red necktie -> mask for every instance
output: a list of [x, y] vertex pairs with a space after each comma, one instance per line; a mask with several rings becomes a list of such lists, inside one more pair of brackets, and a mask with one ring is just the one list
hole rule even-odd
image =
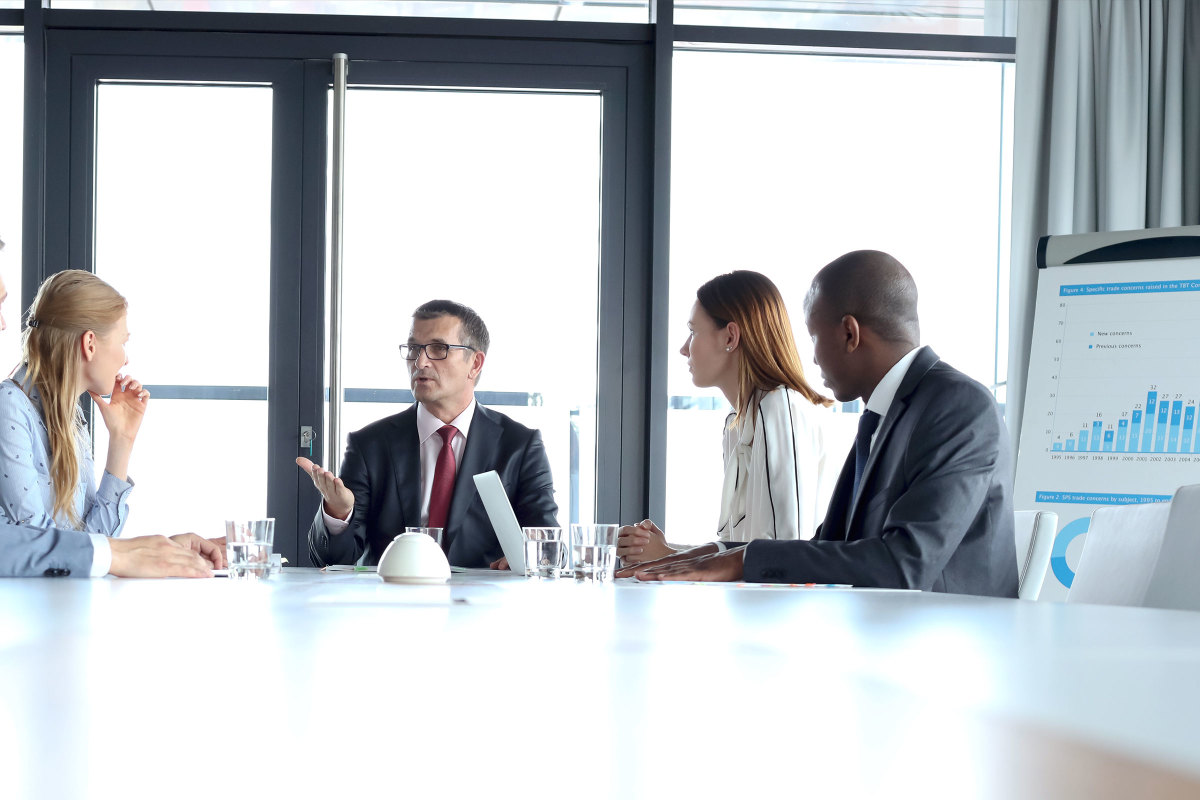
[[456, 469], [456, 464], [451, 442], [457, 431], [456, 427], [445, 425], [436, 432], [442, 439], [442, 445], [437, 458], [430, 497], [427, 527], [445, 528], [454, 488]]

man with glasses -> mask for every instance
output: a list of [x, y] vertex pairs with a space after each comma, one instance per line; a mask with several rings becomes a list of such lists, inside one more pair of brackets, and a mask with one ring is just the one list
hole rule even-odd
[[316, 564], [353, 564], [365, 553], [365, 565], [377, 565], [386, 546], [409, 526], [443, 528], [443, 547], [452, 565], [466, 567], [503, 567], [503, 553], [472, 481], [474, 474], [497, 470], [521, 526], [557, 526], [557, 512], [550, 470], [540, 433], [477, 403], [473, 394], [491, 342], [484, 321], [470, 308], [448, 300], [433, 300], [416, 308], [408, 341], [399, 348], [407, 364], [416, 405], [378, 421], [349, 436], [340, 477], [302, 457], [295, 462], [310, 475], [323, 498], [309, 532], [310, 551]]

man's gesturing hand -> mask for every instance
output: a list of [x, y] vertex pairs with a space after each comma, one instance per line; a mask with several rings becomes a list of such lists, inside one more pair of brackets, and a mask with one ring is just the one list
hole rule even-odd
[[310, 475], [315, 486], [321, 494], [324, 501], [324, 511], [335, 519], [345, 519], [353, 509], [355, 500], [353, 492], [346, 487], [342, 480], [329, 471], [324, 469], [307, 458], [298, 457], [295, 464]]

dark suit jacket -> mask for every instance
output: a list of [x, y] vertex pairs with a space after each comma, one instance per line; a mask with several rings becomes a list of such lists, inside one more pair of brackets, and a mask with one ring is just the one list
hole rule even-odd
[[[340, 477], [355, 495], [355, 506], [348, 529], [338, 535], [329, 535], [319, 506], [309, 533], [310, 552], [317, 565], [354, 563], [366, 551], [365, 565], [377, 565], [386, 546], [408, 526], [420, 526], [422, 491], [415, 404], [404, 412], [382, 419], [350, 435]], [[455, 480], [455, 488], [444, 533], [443, 547], [452, 566], [486, 567], [503, 554], [473, 481], [474, 474], [497, 470], [521, 526], [557, 526], [557, 510], [549, 465], [539, 431], [524, 426], [496, 411], [477, 405]]]
[[854, 452], [850, 454], [836, 485], [826, 517], [813, 541], [753, 541], [745, 551], [745, 578], [751, 581], [801, 583], [844, 583], [862, 586], [904, 588], [1016, 598], [1017, 578], [1012, 502], [1011, 460], [1004, 423], [993, 397], [983, 386], [939, 360], [932, 350], [924, 347], [910, 366], [881, 425], [865, 469], [857, 502], [853, 502]]

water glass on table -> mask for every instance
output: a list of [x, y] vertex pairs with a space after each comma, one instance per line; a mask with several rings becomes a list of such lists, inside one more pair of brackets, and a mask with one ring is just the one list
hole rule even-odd
[[275, 519], [271, 518], [256, 520], [229, 520], [225, 521], [226, 535], [226, 546], [229, 574], [230, 578], [264, 579], [270, 576]]
[[421, 533], [432, 537], [437, 543], [440, 548], [443, 544], [444, 529], [440, 527], [405, 527], [405, 533]]
[[577, 581], [594, 582], [612, 581], [616, 562], [616, 546], [617, 536], [620, 526], [616, 524], [572, 524], [570, 528], [571, 532], [571, 545], [572, 567]]
[[524, 541], [525, 576], [546, 579], [557, 579], [566, 562], [566, 547], [563, 541], [562, 529], [558, 527], [523, 527]]

